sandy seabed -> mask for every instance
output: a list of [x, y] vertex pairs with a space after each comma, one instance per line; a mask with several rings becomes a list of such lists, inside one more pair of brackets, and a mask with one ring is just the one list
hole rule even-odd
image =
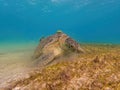
[[[120, 64], [120, 45], [102, 44], [103, 45], [95, 44], [82, 44], [83, 49], [86, 51], [85, 53], [76, 55], [68, 58], [62, 58], [58, 64], [55, 64], [47, 67], [43, 69], [41, 67], [39, 68], [43, 70], [41, 71], [35, 71], [35, 66], [32, 66], [32, 62], [31, 58], [33, 54], [34, 50], [25, 50], [17, 51], [9, 53], [1, 53], [0, 56], [0, 87], [4, 88], [5, 87], [6, 88], [1, 90], [15, 90], [19, 88], [19, 90], [37, 90], [42, 87], [44, 89], [39, 89], [42, 90], [46, 89], [49, 90], [56, 90], [56, 89], [60, 90], [64, 90], [73, 88], [76, 90], [82, 89], [82, 90], [86, 89], [99, 90], [120, 90], [120, 68], [119, 70]], [[31, 70], [32, 72], [34, 69], [34, 72], [30, 74]], [[5, 86], [9, 84], [11, 84], [7, 87]], [[66, 62], [61, 62], [64, 61]], [[8, 88], [10, 89], [5, 89]], [[80, 89], [75, 89], [78, 88]]]
[[26, 77], [28, 73], [32, 67], [31, 66], [31, 61], [32, 63], [31, 59], [33, 52], [33, 50], [27, 50], [23, 51], [17, 51], [5, 53], [0, 53], [0, 87], [3, 87], [12, 80], [14, 80], [24, 77]]

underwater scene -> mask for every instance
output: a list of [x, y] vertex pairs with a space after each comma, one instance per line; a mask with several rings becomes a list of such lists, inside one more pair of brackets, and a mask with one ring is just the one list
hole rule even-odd
[[0, 0], [0, 90], [120, 90], [120, 0]]

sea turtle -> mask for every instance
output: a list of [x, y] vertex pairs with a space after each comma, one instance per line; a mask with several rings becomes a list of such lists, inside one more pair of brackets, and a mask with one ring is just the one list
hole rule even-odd
[[48, 63], [53, 61], [56, 57], [63, 55], [65, 51], [66, 52], [68, 50], [72, 50], [74, 53], [74, 51], [79, 52], [84, 52], [84, 51], [78, 43], [67, 35], [65, 34], [61, 31], [60, 31], [55, 34], [46, 38], [41, 39], [39, 44], [34, 53], [33, 58], [37, 63], [39, 62], [43, 63], [41, 64], [44, 65]]

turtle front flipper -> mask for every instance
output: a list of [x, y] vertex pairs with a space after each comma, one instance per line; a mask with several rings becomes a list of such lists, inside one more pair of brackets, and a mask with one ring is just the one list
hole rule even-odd
[[40, 66], [44, 66], [53, 61], [51, 60], [54, 60], [55, 56], [54, 57], [54, 53], [50, 52], [52, 53], [43, 54], [37, 59], [35, 61], [35, 65]]

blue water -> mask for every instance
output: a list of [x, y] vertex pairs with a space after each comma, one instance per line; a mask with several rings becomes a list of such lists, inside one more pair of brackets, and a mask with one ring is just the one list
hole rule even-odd
[[53, 34], [59, 29], [66, 33], [77, 40], [81, 42], [102, 43], [120, 43], [120, 0], [0, 0], [0, 43], [13, 42], [20, 42], [38, 42], [40, 37], [45, 36], [47, 36]]

